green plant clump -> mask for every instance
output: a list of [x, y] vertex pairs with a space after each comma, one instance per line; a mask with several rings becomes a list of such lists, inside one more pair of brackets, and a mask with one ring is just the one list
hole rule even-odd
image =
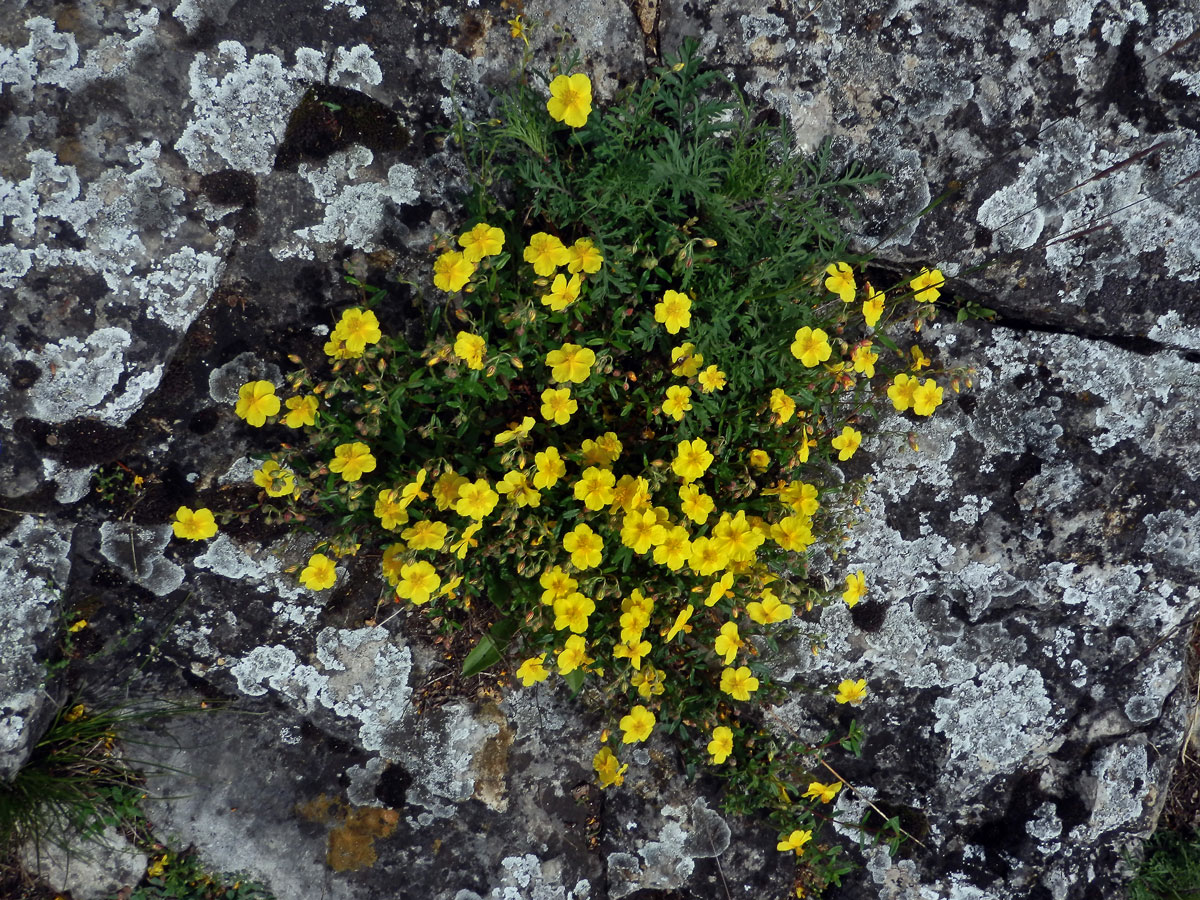
[[142, 820], [139, 804], [143, 796], [142, 777], [124, 758], [118, 750], [119, 733], [124, 727], [159, 713], [129, 708], [89, 709], [77, 701], [63, 706], [23, 767], [8, 781], [0, 780], [0, 856], [11, 856], [23, 845], [48, 843], [63, 845], [77, 835], [87, 840], [97, 839], [106, 828], [129, 825]]
[[[692, 773], [702, 766], [728, 782], [728, 810], [766, 813], [780, 830], [779, 849], [800, 859], [799, 888], [815, 892], [848, 870], [832, 844], [813, 838], [845, 783], [832, 766], [833, 754], [862, 751], [858, 726], [812, 746], [781, 733], [764, 711], [797, 686], [776, 682], [766, 661], [782, 639], [821, 649], [822, 637], [805, 617], [829, 602], [857, 603], [870, 590], [864, 573], [828, 570], [854, 522], [864, 483], [843, 471], [860, 446], [863, 424], [883, 405], [929, 417], [965, 372], [937, 368], [917, 345], [902, 350], [900, 334], [934, 316], [944, 279], [936, 268], [883, 291], [864, 281], [865, 260], [848, 254], [840, 223], [857, 191], [884, 178], [856, 167], [835, 171], [828, 145], [811, 158], [792, 151], [786, 125], [759, 124], [737, 90], [715, 71], [705, 71], [689, 45], [677, 59], [597, 111], [586, 74], [558, 75], [538, 90], [534, 72], [498, 98], [496, 119], [455, 129], [472, 180], [461, 233], [442, 238], [423, 320], [404, 335], [384, 335], [373, 309], [387, 302], [386, 290], [364, 288], [362, 303], [343, 312], [325, 347], [330, 366], [292, 372], [285, 399], [265, 380], [243, 385], [235, 412], [256, 427], [277, 416], [299, 436], [270, 455], [255, 474], [271, 516], [333, 520], [335, 532], [303, 566], [299, 580], [314, 591], [334, 586], [339, 554], [377, 548], [390, 594], [453, 629], [480, 615], [491, 625], [465, 663], [468, 675], [510, 654], [525, 686], [557, 676], [611, 715], [593, 764], [604, 787], [622, 785], [627, 750], [660, 731], [677, 739]], [[865, 672], [848, 672], [840, 684], [807, 688], [854, 707], [867, 697]], [[875, 811], [849, 824], [883, 840], [897, 840], [899, 823]], [[176, 532], [200, 540], [216, 530], [191, 523]]]
[[128, 896], [128, 900], [273, 900], [273, 895], [262, 885], [235, 875], [215, 874], [207, 870], [194, 852], [160, 847], [150, 864], [144, 879]]
[[1147, 844], [1145, 857], [1129, 889], [1129, 900], [1200, 900], [1200, 833], [1193, 831], [1180, 831], [1160, 830], [1153, 835]]

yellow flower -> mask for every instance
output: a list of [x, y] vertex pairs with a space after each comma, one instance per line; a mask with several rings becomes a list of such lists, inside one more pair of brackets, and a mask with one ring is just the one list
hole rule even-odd
[[815, 541], [811, 528], [811, 517], [802, 515], [790, 515], [783, 518], [771, 527], [770, 532], [771, 536], [782, 549], [797, 552], [801, 552]]
[[855, 280], [852, 268], [846, 262], [838, 262], [827, 266], [825, 270], [827, 277], [824, 282], [826, 289], [838, 295], [845, 304], [853, 301], [856, 290]]
[[868, 378], [874, 377], [875, 371], [874, 366], [878, 358], [878, 354], [872, 351], [872, 343], [868, 341], [855, 347], [851, 354], [854, 371], [863, 374]]
[[501, 254], [505, 239], [505, 235], [502, 229], [482, 223], [478, 223], [471, 229], [458, 237], [458, 243], [463, 248], [462, 255], [467, 262], [473, 265], [477, 263], [485, 257]]
[[326, 355], [334, 359], [354, 359], [362, 356], [362, 350], [355, 352], [348, 348], [344, 339], [336, 329], [330, 334], [330, 339], [323, 345], [323, 350]]
[[780, 500], [796, 512], [810, 517], [816, 514], [820, 505], [818, 499], [819, 493], [815, 485], [797, 481], [792, 481], [779, 491]]
[[469, 483], [459, 487], [459, 498], [455, 504], [454, 509], [457, 514], [477, 520], [481, 520], [492, 513], [499, 500], [499, 496], [490, 486], [485, 478], [478, 478], [473, 484]]
[[275, 415], [279, 412], [280, 402], [274, 391], [274, 386], [270, 381], [260, 380], [246, 383], [240, 387], [238, 400], [235, 406], [235, 414], [254, 427], [260, 427], [265, 424], [267, 417]]
[[691, 633], [693, 627], [687, 623], [694, 612], [694, 608], [691, 604], [687, 604], [684, 609], [679, 612], [674, 622], [665, 637], [665, 642], [668, 643], [680, 632]]
[[622, 510], [627, 513], [637, 512], [647, 505], [649, 498], [649, 483], [644, 477], [638, 476], [623, 475], [618, 480], [614, 489], [612, 504], [612, 511]]
[[865, 286], [865, 290], [867, 298], [862, 305], [862, 311], [865, 323], [868, 327], [875, 328], [882, 314], [886, 297], [884, 292], [875, 290], [868, 281]]
[[939, 269], [929, 269], [923, 266], [917, 276], [910, 281], [910, 287], [914, 292], [914, 299], [918, 302], [930, 303], [936, 301], [940, 296], [940, 288], [944, 286], [945, 282], [944, 276]]
[[677, 447], [677, 455], [672, 464], [673, 471], [685, 482], [689, 483], [698, 479], [702, 476], [714, 459], [713, 454], [708, 451], [706, 441], [701, 438], [696, 438], [690, 441], [686, 440], [680, 441]]
[[593, 765], [603, 789], [612, 786], [622, 786], [624, 779], [623, 777], [628, 768], [628, 764], [620, 765], [619, 760], [607, 746], [602, 748], [594, 757]]
[[550, 116], [556, 121], [562, 122], [572, 128], [580, 128], [584, 126], [591, 111], [592, 91], [590, 79], [585, 74], [577, 73], [569, 76], [559, 75], [550, 82], [551, 96], [546, 105]]
[[494, 443], [498, 446], [515, 441], [520, 442], [527, 438], [535, 422], [534, 418], [530, 416], [525, 416], [520, 424], [510, 423], [509, 429], [501, 432], [494, 438]]
[[314, 426], [319, 403], [315, 395], [289, 397], [284, 404], [289, 411], [284, 418], [284, 423], [287, 427], [295, 429], [305, 426]]
[[833, 438], [831, 442], [832, 446], [839, 451], [838, 460], [843, 461], [849, 460], [861, 444], [862, 433], [846, 425], [839, 436]]
[[727, 548], [719, 541], [705, 537], [697, 537], [692, 541], [689, 559], [689, 567], [698, 575], [706, 577], [726, 567], [730, 562], [730, 556]]
[[723, 669], [720, 684], [720, 690], [738, 701], [747, 701], [752, 693], [758, 690], [759, 680], [750, 674], [750, 669], [746, 666], [742, 666], [735, 669], [730, 667]]
[[383, 576], [388, 583], [394, 587], [399, 580], [401, 568], [403, 564], [403, 556], [407, 551], [406, 544], [398, 543], [387, 546], [383, 553], [381, 567]]
[[336, 571], [334, 561], [323, 553], [317, 553], [310, 556], [307, 565], [300, 571], [299, 580], [302, 585], [314, 591], [326, 590], [336, 583]]
[[371, 311], [367, 311], [357, 308], [351, 308], [344, 311], [331, 335], [331, 341], [338, 343], [355, 356], [361, 355], [367, 344], [373, 344], [381, 341], [381, 333], [376, 315]]
[[911, 353], [913, 360], [911, 368], [913, 372], [919, 372], [922, 368], [931, 366], [931, 359], [927, 357], [919, 346], [914, 344], [911, 348]]
[[330, 471], [341, 474], [344, 481], [349, 482], [358, 481], [364, 473], [369, 473], [376, 469], [377, 463], [367, 444], [360, 442], [352, 442], [338, 445], [335, 449], [335, 457], [329, 464]]
[[614, 432], [607, 432], [594, 440], [588, 439], [584, 440], [581, 446], [585, 464], [590, 465], [605, 466], [617, 460], [623, 449], [622, 443]]
[[476, 264], [466, 258], [463, 253], [455, 251], [449, 251], [440, 255], [434, 265], [434, 276], [433, 281], [436, 287], [446, 292], [458, 292], [465, 286], [475, 272]]
[[724, 389], [727, 383], [725, 373], [720, 370], [716, 365], [711, 365], [699, 374], [698, 379], [701, 388], [704, 393], [709, 393]]
[[712, 738], [707, 747], [707, 751], [711, 756], [714, 764], [723, 764], [733, 751], [733, 735], [731, 729], [726, 726], [718, 726], [713, 729]]
[[558, 425], [564, 425], [568, 423], [570, 418], [578, 409], [578, 402], [572, 398], [570, 388], [548, 388], [541, 393], [542, 404], [540, 412], [547, 421], [551, 421]]
[[213, 537], [218, 530], [212, 511], [206, 508], [200, 508], [194, 511], [184, 505], [177, 509], [175, 520], [172, 525], [175, 537], [188, 540], [203, 540]]
[[392, 530], [408, 522], [409, 516], [404, 504], [400, 503], [400, 491], [385, 489], [379, 492], [374, 508], [374, 515], [381, 520], [382, 527], [387, 530]]
[[814, 782], [810, 783], [803, 796], [808, 798], [817, 799], [824, 803], [829, 803], [833, 801], [842, 788], [841, 781], [830, 784], [825, 784], [818, 782]]
[[667, 398], [662, 405], [663, 413], [678, 421], [682, 420], [685, 412], [691, 410], [691, 391], [688, 387], [674, 385], [667, 387]]
[[522, 20], [523, 16], [519, 14], [513, 19], [505, 21], [510, 28], [510, 37], [523, 39], [528, 46], [528, 39], [525, 33], [526, 28], [525, 24]]
[[595, 611], [595, 602], [580, 592], [576, 591], [564, 597], [557, 599], [552, 606], [555, 614], [554, 626], [556, 630], [568, 629], [576, 634], [583, 634], [587, 629], [589, 616]]
[[666, 690], [663, 681], [663, 673], [647, 662], [644, 667], [634, 672], [630, 678], [631, 685], [637, 688], [639, 696], [649, 699], [662, 694]]
[[671, 290], [666, 290], [662, 300], [656, 304], [654, 316], [655, 321], [665, 325], [667, 331], [671, 334], [677, 334], [681, 329], [689, 327], [691, 319], [691, 300], [687, 295]]
[[937, 385], [933, 379], [926, 379], [919, 387], [915, 387], [912, 392], [912, 406], [914, 414], [921, 416], [930, 416], [943, 400], [943, 388]]
[[910, 408], [913, 404], [915, 390], [919, 387], [919, 380], [904, 374], [898, 374], [888, 388], [887, 393], [897, 411], [902, 412]]
[[563, 547], [571, 556], [571, 562], [578, 569], [583, 570], [600, 565], [602, 561], [603, 541], [600, 535], [594, 533], [590, 526], [581, 523], [565, 536], [563, 540]]
[[396, 588], [396, 593], [399, 598], [411, 600], [414, 605], [421, 605], [429, 601], [442, 582], [440, 576], [429, 562], [423, 560], [414, 563], [402, 565], [400, 573], [400, 578]]
[[586, 640], [581, 634], [572, 634], [565, 642], [564, 648], [557, 652], [557, 662], [560, 675], [567, 675], [579, 668], [584, 667], [593, 662], [592, 658], [588, 657], [586, 653]]
[[842, 595], [842, 599], [846, 602], [847, 606], [853, 608], [867, 593], [867, 589], [864, 572], [859, 569], [857, 572], [846, 576], [846, 589]]
[[704, 602], [707, 607], [711, 607], [720, 600], [727, 596], [732, 596], [732, 588], [734, 580], [734, 574], [731, 572], [726, 572], [718, 581], [711, 585], [709, 595]]
[[672, 349], [672, 374], [683, 377], [696, 377], [704, 361], [704, 356], [695, 352], [695, 346], [690, 342], [685, 342], [680, 346]]
[[795, 401], [782, 390], [777, 388], [772, 390], [769, 402], [770, 408], [778, 420], [779, 424], [786, 424], [794, 415], [796, 407]]
[[723, 513], [712, 534], [714, 540], [733, 561], [748, 561], [753, 559], [757, 549], [765, 540], [765, 536], [747, 520], [743, 510], [739, 510], [733, 518], [727, 513]]
[[587, 510], [598, 511], [612, 502], [614, 494], [615, 477], [611, 470], [594, 467], [589, 467], [583, 473], [580, 479], [574, 485], [574, 497], [585, 504]]
[[634, 670], [640, 670], [642, 658], [651, 652], [652, 647], [649, 641], [640, 640], [640, 634], [638, 638], [615, 645], [612, 652], [613, 658], [628, 658]]
[[402, 532], [401, 536], [412, 550], [423, 550], [427, 549], [439, 551], [444, 548], [448, 527], [445, 523], [423, 520], [416, 522]]
[[865, 700], [867, 692], [866, 679], [853, 680], [847, 679], [839, 683], [835, 699], [837, 703], [858, 706]]
[[703, 493], [699, 486], [690, 483], [679, 486], [679, 498], [682, 511], [686, 517], [697, 524], [704, 525], [714, 508], [714, 502], [711, 497]]
[[658, 522], [657, 515], [652, 511], [635, 511], [625, 515], [621, 532], [622, 543], [639, 554], [644, 554], [649, 551], [651, 547], [661, 541], [665, 533], [665, 529]]
[[553, 274], [557, 267], [567, 264], [569, 257], [568, 251], [558, 237], [542, 232], [538, 232], [531, 236], [529, 244], [523, 252], [523, 259], [532, 264], [534, 271], [538, 276], [547, 277]]
[[79, 619], [67, 628], [69, 633], [77, 633], [87, 627], [88, 623], [86, 619]]
[[482, 370], [486, 351], [486, 342], [482, 337], [461, 331], [457, 333], [453, 351], [455, 356], [462, 360], [472, 370]]
[[578, 299], [581, 289], [581, 280], [578, 274], [572, 275], [569, 280], [561, 273], [556, 275], [552, 283], [550, 292], [541, 298], [541, 303], [555, 312], [560, 312], [572, 304]]
[[749, 454], [749, 462], [750, 466], [761, 472], [766, 470], [770, 466], [771, 462], [769, 454], [765, 451], [760, 449], [752, 449]]
[[656, 563], [665, 565], [673, 571], [677, 571], [689, 562], [692, 550], [691, 542], [687, 530], [681, 526], [674, 526], [666, 529], [660, 542], [654, 549], [653, 558]]
[[458, 492], [462, 485], [469, 483], [469, 479], [459, 475], [452, 470], [443, 473], [433, 485], [432, 492], [437, 508], [444, 511], [452, 508], [458, 498]]
[[728, 622], [721, 627], [720, 632], [714, 642], [714, 648], [717, 655], [722, 657], [726, 666], [731, 666], [738, 652], [746, 645], [740, 636], [736, 623]]
[[804, 846], [811, 840], [812, 834], [811, 830], [793, 830], [788, 836], [777, 844], [777, 850], [784, 852], [794, 851], [796, 856], [802, 855], [804, 851]]
[[427, 478], [427, 469], [421, 468], [417, 473], [413, 481], [405, 485], [400, 492], [399, 502], [402, 507], [406, 509], [416, 500], [424, 500], [428, 498], [428, 494], [422, 489]]
[[595, 362], [595, 354], [591, 349], [570, 343], [564, 343], [560, 349], [549, 351], [544, 362], [552, 369], [552, 378], [558, 382], [582, 383], [589, 377], [592, 366]]
[[567, 263], [568, 273], [580, 273], [593, 274], [599, 271], [602, 266], [603, 260], [602, 254], [596, 249], [592, 240], [587, 238], [579, 238], [568, 250], [569, 258]]
[[536, 683], [543, 681], [549, 676], [549, 672], [545, 667], [546, 652], [537, 656], [526, 659], [518, 668], [515, 674], [526, 688]]
[[450, 551], [460, 560], [464, 559], [469, 549], [478, 545], [478, 541], [474, 539], [474, 535], [481, 529], [482, 525], [479, 521], [471, 523], [462, 530], [458, 541], [451, 544]]
[[557, 481], [565, 476], [566, 468], [559, 451], [556, 447], [551, 446], [544, 451], [535, 454], [535, 463], [537, 471], [534, 476], [533, 483], [536, 488], [543, 489], [553, 487]]
[[528, 477], [523, 471], [515, 470], [507, 473], [497, 485], [496, 490], [501, 494], [507, 495], [509, 500], [516, 504], [519, 508], [540, 506], [541, 494], [530, 485]]
[[746, 604], [747, 613], [753, 621], [760, 625], [775, 624], [786, 620], [792, 616], [793, 612], [792, 607], [783, 603], [769, 588], [763, 588], [761, 600]]
[[649, 737], [656, 722], [656, 716], [643, 705], [639, 704], [633, 707], [630, 713], [620, 719], [619, 726], [624, 733], [623, 738], [623, 744], [643, 742]]
[[290, 470], [279, 466], [278, 462], [271, 460], [263, 462], [262, 467], [254, 472], [253, 480], [256, 485], [264, 489], [269, 497], [280, 497], [291, 494], [295, 487], [295, 480], [294, 473]]
[[540, 586], [544, 588], [540, 601], [545, 605], [552, 605], [557, 600], [565, 597], [576, 590], [578, 582], [567, 574], [561, 567], [556, 565], [542, 573], [539, 579]]
[[797, 330], [790, 348], [792, 355], [806, 367], [814, 367], [830, 358], [832, 349], [828, 341], [828, 336], [824, 330], [806, 326]]

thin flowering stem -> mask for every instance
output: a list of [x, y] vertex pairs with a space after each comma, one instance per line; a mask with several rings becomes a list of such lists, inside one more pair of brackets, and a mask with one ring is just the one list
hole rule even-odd
[[[844, 785], [886, 821], [893, 819], [885, 813], [869, 798], [843, 777], [824, 759], [817, 760]], [[900, 827], [898, 823], [893, 827], [901, 834], [923, 848], [927, 845]]]

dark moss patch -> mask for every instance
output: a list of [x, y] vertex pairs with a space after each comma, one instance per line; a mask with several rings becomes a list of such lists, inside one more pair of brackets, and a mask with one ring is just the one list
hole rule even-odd
[[17, 390], [27, 390], [34, 385], [41, 376], [41, 371], [35, 363], [27, 360], [18, 360], [13, 365], [9, 377], [12, 387]]
[[257, 199], [257, 181], [251, 173], [231, 169], [227, 169], [201, 176], [200, 181], [200, 189], [214, 204], [247, 207], [255, 206]]
[[413, 781], [412, 775], [399, 765], [392, 764], [382, 772], [375, 790], [375, 797], [388, 808], [400, 810], [404, 807], [407, 793]]
[[378, 153], [399, 151], [410, 143], [410, 134], [390, 108], [360, 92], [338, 86], [311, 84], [290, 117], [283, 140], [278, 149], [274, 165], [276, 169], [288, 169], [303, 161], [320, 161], [336, 151], [358, 143]]
[[851, 617], [855, 625], [859, 630], [869, 633], [879, 632], [885, 622], [887, 608], [885, 604], [876, 600], [863, 601], [851, 609]]

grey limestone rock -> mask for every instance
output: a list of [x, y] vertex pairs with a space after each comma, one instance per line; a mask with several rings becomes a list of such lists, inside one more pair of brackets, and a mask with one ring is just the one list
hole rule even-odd
[[[546, 687], [426, 708], [424, 697], [445, 673], [412, 618], [381, 615], [371, 565], [347, 557], [336, 589], [314, 596], [293, 579], [312, 543], [246, 516], [200, 547], [171, 540], [167, 524], [178, 505], [244, 509], [259, 436], [229, 408], [245, 378], [278, 379], [290, 352], [319, 346], [338, 308], [354, 300], [342, 268], [416, 272], [435, 233], [452, 228], [462, 168], [436, 137], [459, 103], [468, 115], [488, 114], [488, 86], [505, 80], [519, 53], [498, 3], [380, 5], [374, 0], [265, 4], [181, 0], [170, 8], [86, 0], [68, 7], [30, 0], [0, 20], [0, 379], [0, 492], [22, 513], [1, 517], [0, 773], [15, 771], [47, 715], [39, 664], [53, 635], [55, 585], [97, 597], [111, 666], [131, 663], [123, 648], [152, 643], [157, 664], [147, 690], [180, 673], [257, 711], [176, 724], [158, 759], [193, 776], [158, 776], [160, 827], [200, 849], [213, 866], [263, 879], [280, 897], [592, 900], [630, 896], [764, 897], [789, 891], [794, 871], [765, 824], [724, 815], [707, 784], [686, 782], [665, 742], [635, 755], [623, 789], [602, 794], [589, 781], [597, 722]], [[1197, 15], [1175, 3], [1057, 1], [1021, 7], [903, 2], [876, 9], [834, 0], [815, 5], [536, 0], [525, 5], [537, 58], [552, 59], [561, 25], [573, 30], [600, 104], [688, 36], [756, 100], [787, 114], [802, 148], [832, 136], [836, 154], [886, 168], [894, 178], [866, 196], [856, 245], [877, 251], [881, 273], [939, 263], [956, 293], [1000, 311], [997, 323], [928, 328], [920, 343], [937, 360], [974, 365], [976, 382], [928, 421], [886, 416], [850, 471], [872, 477], [856, 541], [823, 565], [832, 579], [863, 568], [872, 591], [861, 605], [822, 611], [823, 652], [792, 646], [775, 662], [780, 674], [822, 684], [867, 677], [867, 756], [842, 773], [921, 838], [899, 857], [845, 840], [862, 865], [841, 897], [1084, 900], [1121, 897], [1121, 855], [1151, 829], [1185, 725], [1184, 646], [1200, 606], [1198, 416], [1200, 232], [1195, 63]], [[314, 86], [395, 118], [384, 138], [355, 140], [298, 127]], [[106, 506], [87, 492], [89, 472], [118, 460], [151, 477], [135, 504]], [[847, 710], [800, 694], [776, 711], [783, 726], [808, 734]], [[360, 870], [330, 866], [337, 831], [395, 810], [394, 829], [352, 836]], [[843, 791], [837, 810], [852, 818], [864, 803]], [[917, 215], [947, 189], [948, 202]]]

